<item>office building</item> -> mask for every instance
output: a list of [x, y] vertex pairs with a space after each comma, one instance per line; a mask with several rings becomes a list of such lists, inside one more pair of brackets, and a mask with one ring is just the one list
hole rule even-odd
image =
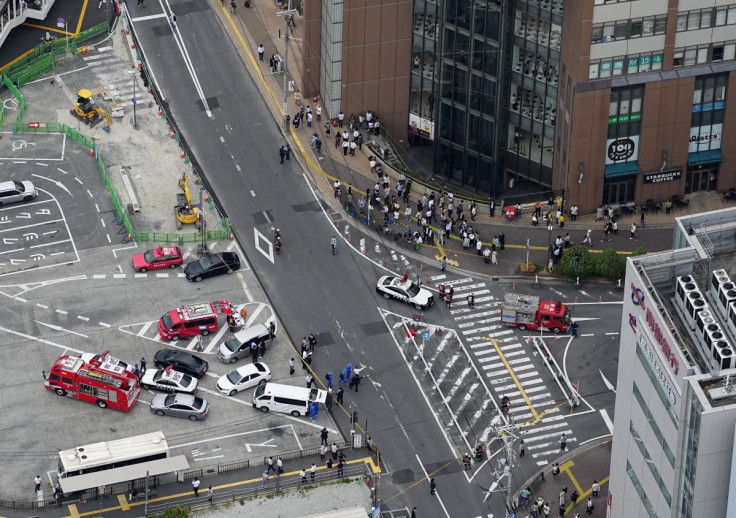
[[566, 0], [563, 24], [558, 101], [559, 114], [554, 146], [554, 189], [565, 192], [568, 202], [577, 204], [582, 212], [592, 212], [599, 204], [635, 203], [638, 207], [650, 200], [656, 203], [697, 194], [706, 191], [723, 191], [736, 185], [736, 149], [721, 145], [723, 139], [736, 132], [736, 103], [728, 101], [735, 96], [736, 44], [736, 3], [716, 0]]
[[[673, 250], [631, 258], [627, 265], [624, 292], [609, 491], [610, 516], [617, 518], [646, 517], [736, 517], [736, 300], [736, 208], [676, 218]], [[603, 508], [606, 500], [601, 499], [595, 506]]]

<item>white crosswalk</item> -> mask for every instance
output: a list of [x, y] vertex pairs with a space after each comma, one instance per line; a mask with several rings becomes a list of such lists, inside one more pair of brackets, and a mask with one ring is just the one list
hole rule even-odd
[[[466, 347], [485, 376], [489, 386], [499, 400], [504, 396], [508, 396], [511, 402], [509, 413], [517, 423], [531, 422], [519, 428], [527, 453], [539, 467], [546, 465], [560, 453], [560, 436], [565, 433], [568, 443], [577, 442], [563, 412], [568, 407], [554, 408], [558, 403], [541, 378], [536, 366], [533, 362], [531, 350], [525, 339], [516, 330], [500, 325], [500, 307], [502, 300], [491, 295], [487, 285], [471, 278], [464, 278], [455, 280], [436, 279], [437, 287], [441, 281], [447, 288], [450, 284], [454, 290], [453, 307], [450, 311]], [[464, 298], [472, 293], [475, 299], [475, 309], [468, 308]], [[504, 340], [497, 345], [503, 359], [488, 337]], [[545, 414], [541, 419], [535, 421], [529, 403], [538, 415]], [[514, 380], [514, 376], [523, 390], [524, 397]], [[506, 363], [512, 369], [513, 377], [507, 368]]]
[[[129, 65], [114, 53], [110, 47], [99, 48], [97, 53], [84, 56], [83, 59], [86, 65], [95, 75], [100, 83], [112, 98], [111, 103], [127, 106], [132, 106], [132, 98], [139, 102], [143, 101], [150, 97], [147, 90], [143, 88], [135, 71], [129, 70]], [[134, 88], [134, 81], [139, 81]]]

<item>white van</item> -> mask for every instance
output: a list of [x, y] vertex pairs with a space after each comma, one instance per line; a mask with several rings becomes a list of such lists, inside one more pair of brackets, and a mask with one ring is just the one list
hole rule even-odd
[[298, 387], [289, 385], [270, 383], [266, 383], [258, 386], [254, 392], [253, 403], [253, 408], [258, 408], [265, 413], [271, 410], [276, 412], [289, 413], [295, 417], [302, 416], [308, 416], [311, 403], [315, 402], [325, 404], [327, 393], [323, 390], [315, 388]]
[[250, 344], [255, 341], [258, 344], [263, 343], [267, 350], [270, 339], [269, 329], [263, 324], [258, 324], [249, 328], [237, 332], [220, 345], [217, 352], [218, 358], [225, 363], [234, 363], [239, 359], [244, 358], [251, 355]]

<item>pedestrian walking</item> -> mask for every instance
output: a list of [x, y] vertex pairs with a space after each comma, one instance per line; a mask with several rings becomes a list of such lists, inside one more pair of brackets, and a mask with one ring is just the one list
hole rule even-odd
[[280, 490], [280, 479], [281, 473], [277, 471], [274, 478], [275, 480], [275, 488], [277, 491]]
[[337, 459], [337, 455], [338, 449], [335, 442], [334, 444], [334, 441], [330, 447], [332, 457], [333, 461]]
[[283, 164], [285, 156], [285, 153], [284, 146], [281, 146], [279, 149], [280, 163]]
[[323, 462], [325, 460], [326, 450], [326, 445], [321, 443], [319, 452], [320, 454], [320, 458]]
[[468, 309], [475, 309], [474, 295], [472, 294], [470, 294], [466, 297], [467, 301]]
[[545, 502], [542, 508], [542, 511], [545, 518], [548, 518], [551, 511], [551, 509], [548, 503], [546, 502]]
[[417, 507], [413, 507], [411, 515], [411, 518], [417, 518], [417, 513], [416, 515]]
[[307, 476], [306, 471], [305, 469], [302, 469], [300, 473], [301, 483], [302, 484], [306, 484], [307, 480]]
[[565, 505], [563, 504], [561, 504], [559, 508], [559, 515], [558, 513], [559, 518], [564, 518], [564, 517], [566, 510]]
[[572, 494], [571, 495], [571, 500], [573, 504], [574, 506], [579, 498], [579, 494], [577, 490], [573, 490]]
[[37, 475], [34, 480], [34, 482], [35, 492], [39, 492], [41, 490], [42, 480], [40, 476], [41, 475]]
[[310, 478], [311, 482], [314, 482], [315, 478], [315, 475], [317, 468], [316, 466], [313, 462], [312, 465], [310, 469]]
[[328, 443], [327, 439], [328, 437], [328, 430], [324, 426], [320, 433], [321, 439], [321, 445], [325, 445], [325, 447]]
[[57, 504], [57, 508], [61, 508], [63, 503], [63, 494], [60, 487], [60, 484], [57, 482], [54, 487], [54, 492], [53, 497]]
[[587, 514], [591, 515], [594, 508], [594, 505], [592, 499], [592, 497], [589, 497], [586, 504], [586, 510]]
[[557, 463], [555, 463], [552, 468], [552, 471], [553, 479], [557, 479], [557, 478], [559, 474], [559, 464]]
[[635, 223], [632, 223], [630, 231], [630, 239], [634, 239], [636, 236], [636, 227]]
[[332, 410], [333, 402], [332, 388], [329, 388], [325, 399], [325, 407], [330, 411]]
[[264, 52], [264, 48], [262, 44], [259, 44], [257, 52], [258, 52], [259, 59], [262, 63], [263, 62]]
[[578, 334], [578, 330], [579, 326], [577, 323], [578, 322], [572, 322], [571, 326], [572, 336], [573, 338], [577, 338]]
[[338, 124], [339, 128], [343, 128], [344, 120], [344, 114], [341, 110], [338, 115]]
[[213, 501], [213, 492], [211, 484], [208, 488], [207, 493], [208, 491], [208, 500], [211, 504]]
[[199, 479], [195, 477], [195, 478], [192, 483], [193, 490], [195, 498], [196, 497], [198, 497], [198, 493], [199, 489], [201, 483]]
[[176, 29], [176, 16], [172, 11], [169, 17], [169, 21], [173, 28]]
[[566, 488], [564, 488], [560, 491], [559, 496], [559, 504], [561, 507], [565, 505], [566, 497]]
[[592, 247], [592, 230], [588, 229], [584, 238], [581, 244], [587, 244]]
[[[443, 256], [442, 263], [442, 272], [446, 272], [447, 260], [446, 256]], [[448, 235], [449, 237], [449, 232]]]
[[360, 377], [357, 373], [353, 375], [349, 384], [349, 389], [354, 387], [356, 394], [358, 391], [360, 381]]
[[294, 358], [291, 358], [289, 362], [289, 371], [290, 375], [293, 375], [295, 372], [295, 362]]
[[309, 348], [310, 352], [314, 352], [317, 342], [317, 340], [313, 333], [310, 333], [308, 338]]
[[499, 251], [495, 250], [491, 252], [491, 261], [494, 266], [497, 266], [498, 264], [498, 252]]
[[337, 477], [339, 478], [343, 477], [343, 475], [344, 463], [342, 459], [340, 459], [337, 466]]
[[272, 470], [276, 471], [276, 469], [274, 466], [274, 462], [272, 457], [269, 457], [267, 463], [268, 461], [268, 466], [267, 471], [269, 472]]
[[566, 446], [567, 438], [565, 433], [562, 433], [562, 434], [559, 441], [560, 443], [560, 451], [564, 451], [566, 448]]
[[600, 489], [600, 485], [597, 482], [597, 480], [594, 480], [594, 482], [591, 487], [593, 497], [597, 497], [599, 493]]
[[313, 380], [313, 375], [312, 377], [311, 373], [308, 373], [306, 377], [306, 386], [308, 389], [311, 388], [311, 387]]
[[144, 6], [144, 0], [138, 0], [137, 5], [140, 6]]
[[231, 0], [231, 13], [234, 14], [236, 13], [237, 6], [235, 0]]
[[520, 458], [525, 456], [525, 444], [523, 438], [520, 442], [519, 447], [519, 456]]
[[328, 478], [331, 474], [331, 470], [333, 466], [333, 462], [332, 459], [327, 459], [326, 465]]
[[287, 143], [284, 147], [285, 157], [287, 161], [290, 160], [290, 153], [291, 149], [289, 145]]
[[344, 391], [343, 387], [339, 387], [337, 394], [337, 401], [339, 405], [343, 405], [343, 401]]
[[141, 375], [145, 374], [147, 366], [147, 362], [145, 358], [146, 357], [142, 357], [140, 361], [140, 371]]
[[268, 481], [269, 477], [269, 470], [267, 470], [263, 472], [262, 477], [263, 481], [262, 484], [262, 488], [266, 488], [267, 486]]
[[276, 472], [278, 473], [282, 473], [284, 472], [283, 467], [283, 462], [281, 458], [279, 457], [278, 456], [277, 463], [277, 467]]
[[431, 478], [430, 483], [430, 495], [434, 495], [436, 491], [436, 486], [435, 479], [433, 478]]

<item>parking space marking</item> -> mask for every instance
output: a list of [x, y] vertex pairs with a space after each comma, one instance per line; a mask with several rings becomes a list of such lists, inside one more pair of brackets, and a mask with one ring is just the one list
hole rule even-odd
[[67, 315], [68, 313], [67, 311], [59, 309], [54, 310], [58, 313], [62, 314], [63, 315]]
[[90, 320], [89, 317], [81, 316], [83, 315], [78, 315], [77, 318], [83, 321], [88, 321]]
[[90, 338], [86, 335], [69, 330], [56, 325], [50, 324], [36, 320], [33, 321], [40, 325], [45, 326], [56, 331], [60, 331], [72, 334], [83, 337], [84, 338]]
[[79, 350], [47, 340], [23, 333], [6, 328], [0, 326], [0, 331], [15, 335], [26, 339], [31, 340], [48, 345], [59, 348], [65, 351], [69, 352], [73, 352], [81, 355], [84, 352]]
[[35, 166], [36, 165], [39, 166], [48, 167], [48, 164], [40, 162], [36, 162]]
[[103, 327], [109, 328], [112, 327], [111, 325], [103, 322], [99, 322], [98, 324]]

